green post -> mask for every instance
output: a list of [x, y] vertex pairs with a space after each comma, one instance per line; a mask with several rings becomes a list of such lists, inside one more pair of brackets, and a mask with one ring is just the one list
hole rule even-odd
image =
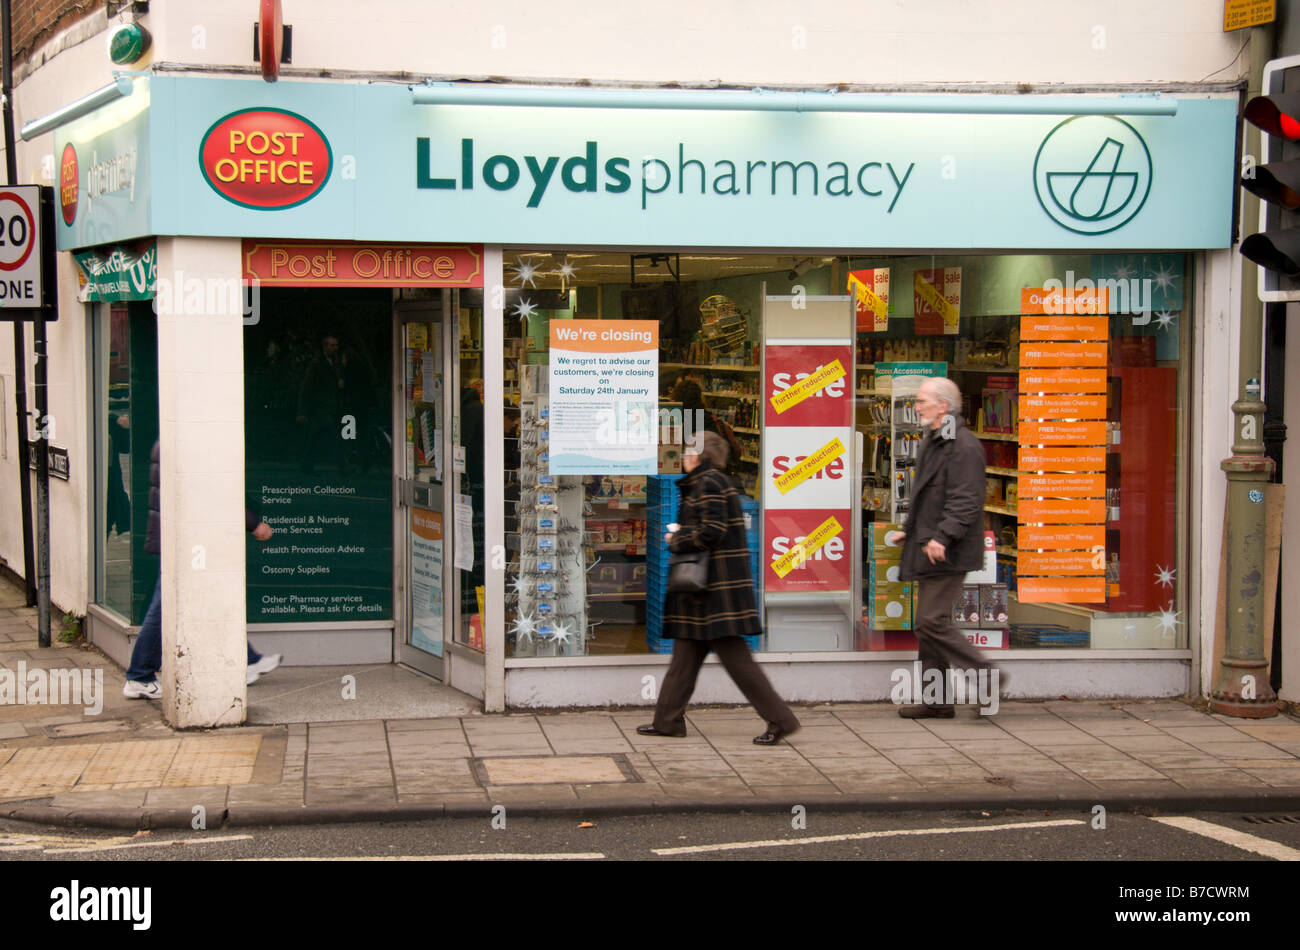
[[[1265, 488], [1273, 472], [1273, 462], [1264, 454], [1263, 421], [1266, 407], [1261, 398], [1263, 306], [1257, 295], [1257, 266], [1245, 261], [1242, 268], [1239, 396], [1232, 408], [1234, 415], [1233, 455], [1220, 464], [1228, 479], [1226, 591], [1226, 648], [1210, 699], [1211, 708], [1219, 713], [1247, 718], [1264, 718], [1278, 714], [1277, 696], [1270, 686], [1264, 649], [1265, 569]], [[1271, 25], [1252, 28], [1250, 59], [1249, 95], [1261, 94], [1263, 68], [1271, 55], [1273, 32]], [[1259, 156], [1262, 132], [1248, 122], [1244, 146], [1247, 154]], [[1259, 199], [1243, 190], [1243, 220], [1251, 223], [1258, 219]]]

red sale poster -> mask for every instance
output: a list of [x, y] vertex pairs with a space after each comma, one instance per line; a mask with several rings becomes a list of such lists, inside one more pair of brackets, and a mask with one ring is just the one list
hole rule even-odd
[[914, 333], [919, 334], [958, 334], [961, 302], [961, 267], [915, 271], [913, 277]]
[[770, 592], [784, 592], [818, 590], [848, 590], [851, 578], [850, 530], [852, 513], [850, 509], [796, 509], [792, 510], [770, 510], [764, 514], [765, 564], [763, 581], [764, 589]]

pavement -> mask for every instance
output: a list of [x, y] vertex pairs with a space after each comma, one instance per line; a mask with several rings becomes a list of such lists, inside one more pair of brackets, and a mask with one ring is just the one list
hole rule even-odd
[[[499, 805], [518, 816], [582, 816], [710, 811], [786, 812], [794, 806], [845, 811], [1088, 810], [1098, 803], [1110, 810], [1300, 811], [1300, 719], [1288, 712], [1267, 720], [1244, 720], [1208, 713], [1201, 701], [1173, 699], [1004, 702], [995, 717], [960, 708], [954, 720], [902, 720], [887, 702], [797, 705], [803, 728], [775, 748], [751, 744], [765, 726], [748, 707], [693, 707], [685, 739], [638, 736], [634, 727], [651, 719], [647, 708], [486, 714], [471, 709], [441, 716], [350, 718], [345, 721], [295, 721], [198, 731], [174, 731], [163, 720], [160, 704], [122, 697], [123, 671], [91, 646], [60, 644], [38, 649], [35, 612], [11, 585], [0, 583], [0, 685], [26, 670], [24, 703], [0, 696], [0, 817], [44, 824], [122, 828], [223, 827], [492, 815]], [[249, 706], [288, 715], [284, 683], [314, 673], [279, 669], [249, 688]], [[80, 697], [33, 691], [32, 682], [52, 682], [80, 671], [88, 691]], [[397, 667], [362, 667], [356, 673], [388, 683]], [[342, 703], [341, 720], [364, 707]], [[317, 699], [308, 718], [319, 720], [323, 703]]]

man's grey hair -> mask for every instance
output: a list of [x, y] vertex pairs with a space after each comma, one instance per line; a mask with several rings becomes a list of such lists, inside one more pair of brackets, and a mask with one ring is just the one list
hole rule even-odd
[[947, 404], [947, 413], [960, 413], [962, 408], [962, 396], [959, 388], [951, 379], [944, 377], [927, 379], [925, 385], [929, 386], [935, 398]]

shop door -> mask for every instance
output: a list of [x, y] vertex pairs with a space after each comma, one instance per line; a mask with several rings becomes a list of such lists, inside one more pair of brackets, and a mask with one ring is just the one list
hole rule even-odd
[[399, 571], [400, 605], [396, 647], [398, 661], [444, 680], [444, 644], [450, 619], [448, 566], [451, 561], [451, 482], [449, 438], [451, 361], [448, 349], [447, 290], [439, 296], [429, 300], [397, 302], [396, 309], [404, 387], [398, 397], [405, 436], [397, 442], [404, 457], [398, 461], [398, 518], [401, 524], [398, 536], [405, 539]]

